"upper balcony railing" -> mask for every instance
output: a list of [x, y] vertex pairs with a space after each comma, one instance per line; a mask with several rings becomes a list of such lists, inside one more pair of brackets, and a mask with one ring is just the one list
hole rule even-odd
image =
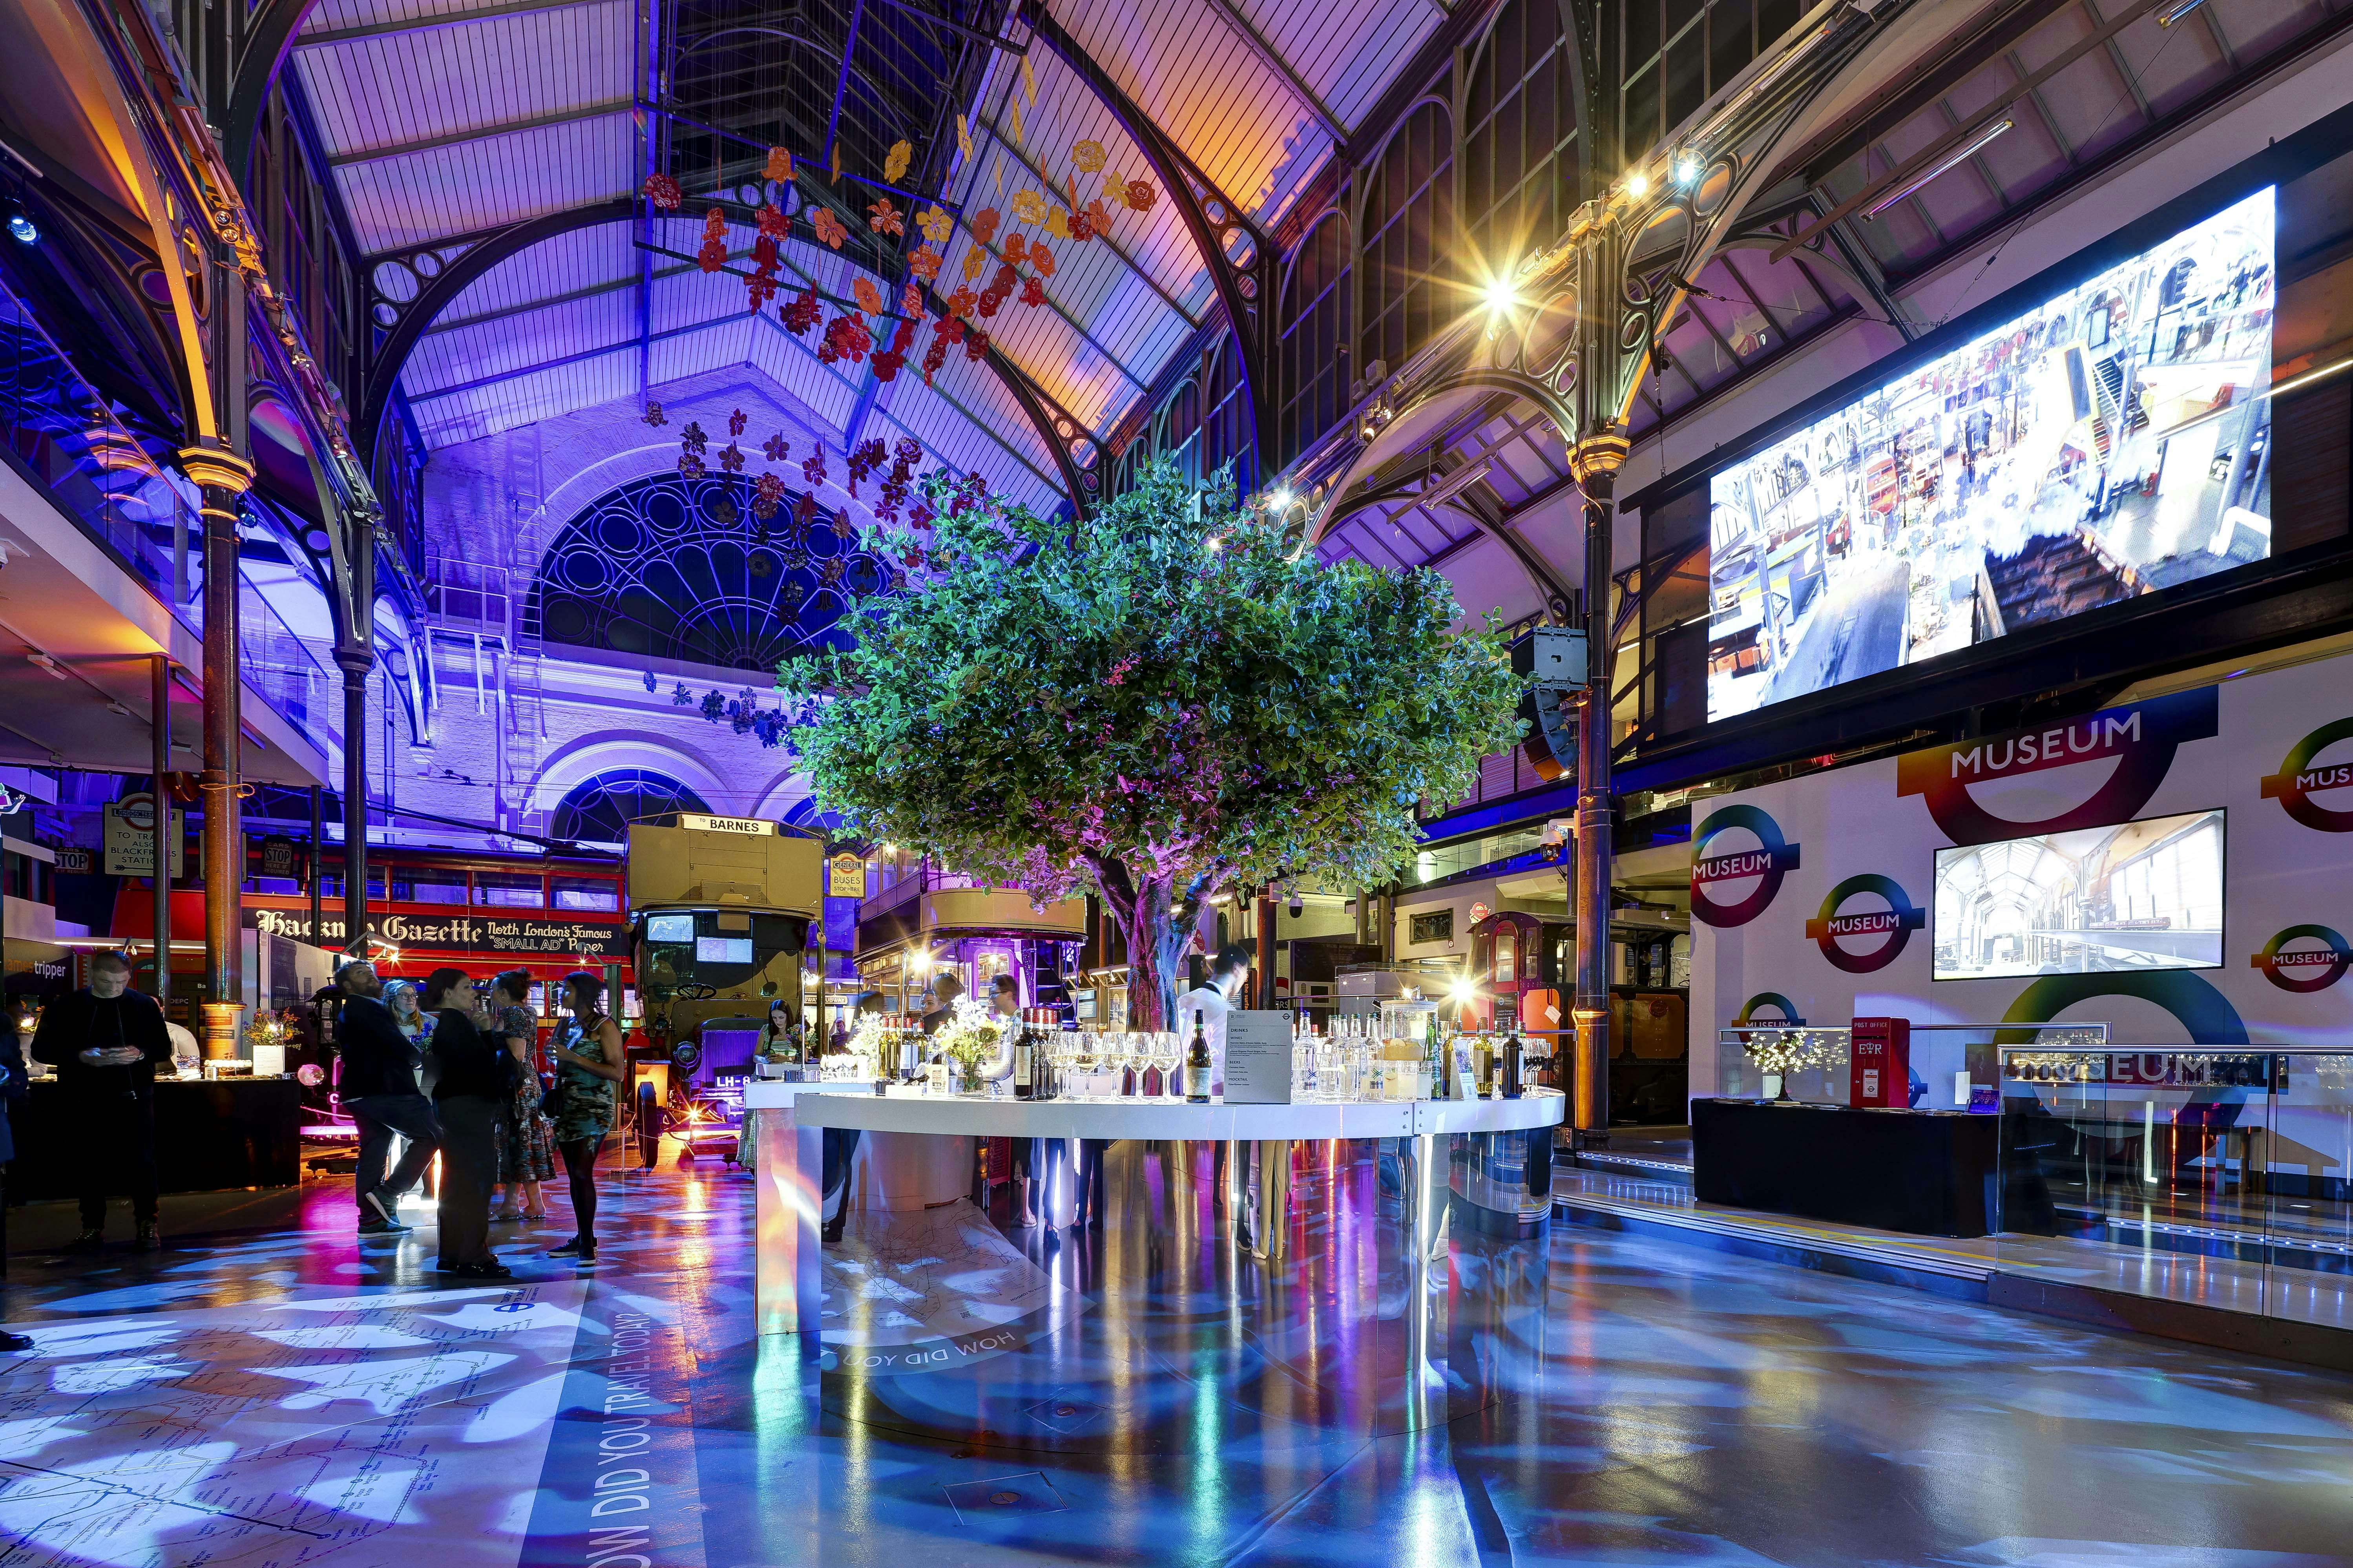
[[[136, 436], [4, 284], [0, 284], [0, 440], [17, 467], [142, 584], [193, 636], [203, 637], [203, 535], [198, 497], [190, 482], [169, 466], [166, 443]], [[339, 678], [318, 649], [296, 632], [250, 580], [239, 596], [238, 637], [246, 683], [292, 725], [332, 752], [343, 743]]]

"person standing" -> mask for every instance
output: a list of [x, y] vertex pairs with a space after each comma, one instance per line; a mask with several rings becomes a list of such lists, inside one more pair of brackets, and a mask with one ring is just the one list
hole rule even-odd
[[[26, 1068], [16, 1030], [0, 1023], [0, 1176], [4, 1174], [15, 1153], [10, 1116], [13, 1110], [28, 1093]], [[0, 1331], [0, 1353], [16, 1353], [33, 1349], [36, 1342], [28, 1336]], [[0, 1186], [0, 1279], [5, 1277], [5, 1186]]]
[[543, 1090], [534, 1058], [538, 1024], [527, 1003], [532, 979], [526, 971], [509, 971], [496, 976], [490, 996], [492, 1046], [509, 1052], [516, 1064], [514, 1091], [497, 1130], [497, 1184], [502, 1190], [502, 1203], [492, 1210], [492, 1219], [542, 1219], [547, 1215], [541, 1184], [554, 1177], [554, 1130], [543, 1106]]
[[1246, 943], [1232, 943], [1219, 950], [1211, 959], [1207, 984], [1183, 994], [1176, 1000], [1176, 1015], [1170, 1026], [1178, 1032], [1180, 1045], [1189, 1040], [1192, 1017], [1198, 1010], [1203, 1016], [1204, 1032], [1211, 1053], [1213, 1090], [1222, 1092], [1228, 1016], [1236, 1010], [1250, 976], [1251, 950]]
[[[336, 1026], [336, 1047], [340, 1064], [337, 1089], [342, 1106], [351, 1112], [360, 1139], [353, 1190], [361, 1235], [391, 1234], [407, 1229], [397, 1218], [398, 1199], [417, 1184], [442, 1142], [441, 1129], [432, 1104], [418, 1089], [421, 1047], [382, 999], [387, 988], [370, 963], [355, 960], [338, 968], [335, 980], [343, 998]], [[385, 1163], [396, 1133], [408, 1141], [397, 1166], [386, 1176]]]
[[619, 1027], [604, 1010], [605, 980], [594, 972], [581, 970], [565, 976], [564, 984], [568, 1017], [559, 1027], [550, 1051], [556, 1064], [558, 1106], [553, 1115], [557, 1146], [563, 1158], [577, 1228], [572, 1239], [551, 1250], [550, 1256], [594, 1262], [596, 1247], [595, 1165], [604, 1140], [615, 1126], [617, 1087], [627, 1073]]
[[490, 1194], [496, 1170], [495, 1129], [511, 1098], [510, 1055], [485, 1037], [473, 1016], [470, 977], [459, 968], [436, 968], [425, 981], [423, 1005], [434, 1018], [430, 1049], [438, 1064], [433, 1105], [442, 1129], [443, 1167], [438, 1199], [438, 1271], [464, 1278], [507, 1278], [511, 1273], [489, 1247]]
[[31, 1055], [58, 1070], [68, 1114], [75, 1123], [79, 1171], [81, 1235], [67, 1250], [91, 1251], [102, 1247], [109, 1187], [127, 1177], [133, 1204], [136, 1246], [142, 1251], [157, 1247], [158, 1186], [153, 1144], [153, 1082], [155, 1067], [171, 1063], [172, 1048], [161, 1007], [151, 998], [129, 990], [130, 963], [119, 953], [102, 952], [90, 962], [90, 985], [49, 1004], [43, 1012]]
[[960, 977], [952, 971], [943, 969], [935, 977], [933, 986], [934, 1006], [922, 1014], [920, 1022], [923, 1032], [928, 1037], [936, 1035], [940, 1029], [954, 1022], [957, 1003], [964, 995], [964, 985]]

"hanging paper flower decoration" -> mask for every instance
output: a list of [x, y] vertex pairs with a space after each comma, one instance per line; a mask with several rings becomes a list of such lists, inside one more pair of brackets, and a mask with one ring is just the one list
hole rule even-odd
[[1043, 226], [1049, 233], [1062, 238], [1076, 238], [1070, 226], [1069, 216], [1061, 207], [1057, 206], [1048, 214]]
[[917, 216], [917, 223], [920, 230], [928, 241], [936, 246], [944, 246], [953, 232], [954, 225], [953, 216], [934, 202], [924, 207]]
[[1023, 304], [1033, 309], [1044, 305], [1048, 300], [1040, 279], [1034, 276], [1024, 279], [1019, 299]]
[[783, 308], [780, 316], [788, 331], [797, 337], [804, 335], [821, 320], [822, 309], [815, 286], [807, 286], [789, 305]]
[[1036, 191], [1025, 189], [1015, 193], [1010, 203], [1015, 219], [1025, 223], [1037, 224], [1044, 222], [1047, 217], [1047, 203]]
[[643, 194], [653, 205], [665, 211], [676, 211], [682, 205], [683, 193], [677, 181], [666, 174], [651, 174], [647, 176], [643, 184]]
[[1157, 193], [1154, 186], [1142, 179], [1129, 181], [1124, 189], [1125, 205], [1131, 211], [1141, 213], [1149, 211], [1156, 201]]
[[732, 412], [728, 420], [730, 437], [741, 437], [748, 425], [748, 416], [739, 408]]
[[719, 454], [720, 465], [729, 473], [740, 472], [744, 465], [744, 455], [736, 444], [732, 441]]
[[1125, 184], [1124, 176], [1115, 172], [1106, 172], [1102, 175], [1101, 187], [1101, 197], [1103, 201], [1114, 204], [1124, 204]]
[[795, 178], [792, 156], [787, 149], [781, 147], [771, 147], [768, 151], [763, 176], [768, 181], [789, 184]]
[[869, 227], [875, 233], [894, 237], [902, 236], [904, 231], [903, 216], [899, 214], [891, 199], [885, 195], [869, 205]]
[[763, 452], [766, 458], [773, 462], [783, 462], [788, 455], [789, 444], [780, 433], [771, 436], [764, 445]]
[[763, 233], [754, 241], [753, 252], [754, 270], [745, 279], [750, 309], [755, 312], [764, 307], [778, 291], [777, 271], [780, 258], [776, 240]]
[[[819, 507], [813, 494], [804, 494], [796, 504], [795, 518], [804, 527], [813, 521], [818, 514]], [[812, 488], [823, 483], [826, 478], [822, 449], [803, 464], [804, 476]], [[806, 553], [797, 553], [794, 565], [806, 564]]]
[[784, 481], [773, 472], [764, 472], [755, 482], [753, 503], [754, 515], [763, 520], [772, 518], [777, 510], [785, 490]]
[[883, 300], [879, 289], [871, 279], [862, 276], [854, 279], [852, 286], [853, 297], [860, 310], [869, 314], [879, 314], [883, 309]]
[[775, 203], [765, 203], [755, 216], [758, 234], [781, 240], [789, 236], [789, 218]]
[[1024, 236], [1018, 230], [1008, 235], [1001, 252], [1008, 262], [1018, 263], [1024, 260], [1027, 255], [1028, 242]]
[[912, 331], [913, 321], [921, 319], [925, 313], [923, 291], [918, 284], [909, 283], [902, 289], [899, 303], [900, 314], [908, 320], [902, 322], [902, 330]]
[[699, 454], [690, 450], [681, 453], [678, 468], [682, 476], [689, 479], [698, 479], [703, 477], [706, 471], [704, 461]]
[[1113, 223], [1112, 214], [1100, 198], [1091, 199], [1086, 207], [1086, 215], [1092, 228], [1096, 235], [1109, 235]]
[[642, 416], [642, 421], [651, 426], [660, 426], [668, 423], [661, 403], [658, 401], [649, 401]]
[[965, 279], [968, 281], [976, 279], [986, 264], [985, 254], [977, 246], [967, 249], [961, 268]]
[[842, 584], [846, 571], [846, 562], [838, 556], [826, 559], [818, 563], [816, 570], [820, 580], [826, 586], [837, 588]]
[[708, 437], [697, 421], [690, 421], [681, 430], [681, 445], [683, 449], [698, 454], [707, 451]]
[[828, 322], [818, 350], [820, 363], [832, 363], [845, 359], [854, 363], [863, 363], [871, 347], [871, 337], [861, 316], [851, 311], [838, 315]]
[[964, 351], [967, 361], [977, 363], [983, 360], [988, 352], [989, 336], [987, 332], [976, 330], [967, 334], [965, 341]]
[[841, 171], [841, 155], [839, 146], [838, 142], [833, 149], [830, 159], [830, 182], [838, 185]]
[[951, 318], [970, 319], [976, 301], [976, 296], [968, 287], [961, 286], [948, 297], [947, 302]]
[[889, 460], [888, 447], [881, 438], [875, 437], [860, 442], [849, 455], [849, 468], [852, 486], [871, 475]]
[[992, 240], [1002, 220], [1002, 216], [996, 207], [985, 207], [969, 216], [968, 226], [976, 239], [985, 245]]
[[921, 367], [925, 384], [930, 386], [934, 374], [945, 365], [949, 339], [943, 333], [934, 337], [922, 362]]
[[1027, 255], [1029, 262], [1040, 278], [1050, 278], [1055, 275], [1056, 264], [1051, 249], [1040, 240], [1033, 240], [1029, 245]]
[[924, 452], [919, 439], [913, 437], [902, 437], [893, 444], [892, 454], [895, 462], [912, 467], [922, 462], [924, 458]]
[[884, 179], [894, 184], [902, 179], [911, 163], [913, 153], [912, 142], [903, 139], [895, 142], [887, 153], [884, 166]]
[[818, 238], [833, 249], [839, 250], [849, 232], [847, 228], [828, 207], [816, 207], [812, 220], [812, 226]]
[[940, 273], [944, 258], [928, 245], [919, 248], [910, 259], [910, 270], [916, 278], [928, 281], [936, 279]]
[[871, 370], [877, 382], [886, 384], [892, 382], [906, 361], [903, 353], [890, 349], [874, 351], [871, 360]]
[[1080, 172], [1092, 174], [1102, 171], [1107, 163], [1106, 151], [1101, 142], [1093, 140], [1082, 140], [1076, 143], [1071, 150], [1071, 162]]

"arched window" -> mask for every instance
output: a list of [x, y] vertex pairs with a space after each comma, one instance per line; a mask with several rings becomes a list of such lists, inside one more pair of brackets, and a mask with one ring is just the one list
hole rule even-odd
[[1573, 148], [1577, 131], [1574, 116], [1573, 58], [1563, 27], [1560, 0], [1509, 0], [1480, 50], [1471, 79], [1463, 155], [1465, 220], [1483, 265], [1493, 270], [1512, 266], [1533, 247], [1551, 244], [1563, 229], [1577, 195]]
[[1365, 324], [1358, 364], [1362, 374], [1377, 359], [1392, 373], [1461, 309], [1464, 300], [1452, 279], [1459, 261], [1451, 201], [1452, 163], [1451, 126], [1447, 110], [1434, 102], [1416, 107], [1369, 173], [1363, 233]]
[[796, 514], [797, 492], [786, 491], [773, 516], [761, 520], [753, 509], [754, 485], [743, 476], [714, 475], [698, 479], [668, 472], [621, 486], [586, 507], [560, 531], [543, 558], [530, 605], [543, 641], [741, 669], [768, 669], [791, 652], [849, 641], [837, 624], [844, 607], [843, 589], [865, 594], [904, 582], [886, 563], [861, 550], [847, 518], [819, 510], [805, 523]]
[[710, 808], [691, 788], [668, 776], [648, 769], [626, 768], [605, 771], [580, 782], [568, 791], [553, 815], [550, 831], [554, 837], [601, 843], [625, 844], [629, 823], [676, 811], [708, 812]]
[[1277, 353], [1278, 449], [1266, 467], [1272, 470], [1286, 467], [1313, 441], [1337, 421], [1345, 406], [1345, 392], [1354, 374], [1347, 362], [1349, 293], [1348, 249], [1345, 217], [1335, 211], [1322, 217], [1303, 239], [1292, 258], [1280, 305], [1281, 340]]
[[1203, 395], [1205, 409], [1200, 447], [1199, 477], [1204, 482], [1231, 462], [1238, 493], [1246, 494], [1255, 488], [1253, 441], [1249, 399], [1244, 391], [1238, 353], [1230, 338], [1226, 338], [1213, 350]]

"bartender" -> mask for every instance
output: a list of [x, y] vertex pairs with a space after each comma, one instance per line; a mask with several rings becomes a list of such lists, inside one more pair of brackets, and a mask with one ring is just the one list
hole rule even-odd
[[1219, 950], [1211, 959], [1207, 984], [1183, 994], [1176, 1000], [1176, 1016], [1173, 1022], [1181, 1049], [1189, 1045], [1193, 1016], [1200, 1012], [1211, 1059], [1213, 1091], [1222, 1093], [1228, 1016], [1237, 1009], [1250, 973], [1250, 947], [1243, 943], [1232, 943]]

